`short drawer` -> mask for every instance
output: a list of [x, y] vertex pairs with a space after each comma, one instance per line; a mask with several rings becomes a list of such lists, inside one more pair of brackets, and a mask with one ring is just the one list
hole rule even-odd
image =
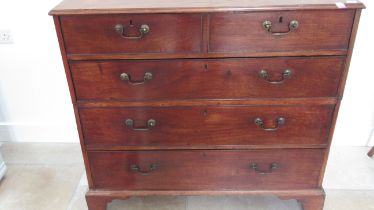
[[300, 58], [284, 57], [280, 58], [261, 58], [255, 59], [247, 58], [229, 59], [199, 60], [160, 60], [138, 61], [113, 61], [71, 62], [70, 65], [74, 84], [78, 100], [117, 100], [138, 101], [172, 99], [210, 99], [251, 98], [255, 97], [270, 98], [299, 97], [332, 97], [336, 96], [345, 57], [322, 57]]
[[132, 15], [91, 15], [69, 16], [60, 16], [61, 24], [66, 50], [68, 54], [90, 54], [113, 53], [167, 53], [190, 52], [199, 52], [201, 45], [201, 16], [194, 14], [146, 14], [138, 15], [134, 14]]
[[285, 11], [263, 12], [240, 13], [222, 14], [212, 14], [210, 17], [210, 38], [209, 51], [214, 52], [275, 52], [298, 51], [338, 50], [347, 50], [355, 12], [354, 10], [330, 10], [316, 11], [306, 10], [304, 11]]
[[191, 107], [138, 107], [116, 108], [80, 108], [79, 113], [86, 145], [101, 146], [161, 146], [165, 147], [174, 146], [182, 147], [187, 146], [234, 145], [315, 145], [326, 144], [334, 106], [218, 106], [202, 107], [195, 106]]
[[303, 149], [297, 150], [286, 149], [282, 150], [248, 150], [250, 151], [224, 150], [162, 151], [88, 152], [88, 156], [93, 182], [95, 188], [110, 189], [143, 190], [245, 190], [283, 190], [313, 188], [318, 186], [318, 182], [325, 150], [317, 149]]

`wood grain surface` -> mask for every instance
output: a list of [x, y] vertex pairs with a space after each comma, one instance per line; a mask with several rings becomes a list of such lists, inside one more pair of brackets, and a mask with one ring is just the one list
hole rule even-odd
[[[67, 52], [69, 54], [89, 54], [122, 53], [177, 53], [186, 52], [193, 53], [200, 52], [201, 48], [201, 20], [201, 15], [195, 14], [185, 15], [187, 14], [157, 14], [153, 15], [147, 14], [142, 15], [96, 15], [74, 16], [67, 16], [61, 17], [61, 25]], [[129, 36], [139, 36], [139, 28], [144, 24], [149, 25], [149, 32], [144, 35], [144, 38], [132, 40], [123, 38], [120, 34], [116, 32], [115, 27], [118, 23], [124, 26], [124, 35]]]
[[[326, 142], [334, 106], [268, 106], [240, 107], [231, 106], [219, 107], [164, 107], [160, 108], [140, 107], [118, 108], [87, 108], [79, 110], [86, 145], [97, 145], [116, 146], [120, 145], [133, 146], [167, 146], [212, 145], [278, 145], [297, 144], [301, 145], [310, 144], [322, 144]], [[126, 119], [132, 119], [135, 127], [146, 127], [148, 119], [156, 119], [156, 125], [147, 131], [134, 131], [125, 125]], [[261, 118], [264, 122], [264, 128], [277, 128], [277, 120], [281, 116], [287, 121], [275, 131], [266, 131], [253, 122], [257, 118]]]
[[[291, 190], [317, 187], [319, 173], [324, 152], [324, 150], [318, 149], [306, 149], [290, 150], [253, 150], [241, 151], [233, 150], [215, 151], [211, 150], [189, 151], [134, 151], [112, 152], [89, 152], [88, 155], [91, 162], [93, 175], [93, 180], [95, 188], [103, 189], [142, 190], [261, 190], [280, 190], [284, 189]], [[137, 165], [141, 171], [150, 173], [143, 175], [130, 169], [130, 165]], [[275, 162], [279, 167], [270, 172], [268, 166]], [[151, 164], [158, 164], [158, 168], [150, 172], [148, 171]], [[254, 163], [258, 164], [258, 173], [249, 166]], [[261, 174], [260, 172], [269, 172], [268, 174]]]
[[[131, 101], [142, 101], [175, 99], [206, 99], [271, 98], [322, 97], [336, 97], [345, 57], [329, 57], [289, 58], [229, 59], [205, 60], [158, 60], [136, 61], [113, 61], [91, 62], [71, 62], [70, 65], [76, 93], [78, 100], [82, 101], [90, 100], [108, 101], [112, 100]], [[131, 81], [124, 81], [119, 78], [122, 73], [130, 75]], [[258, 75], [262, 69], [268, 73], [268, 78], [262, 78]], [[144, 80], [144, 76], [147, 72], [152, 74], [152, 80]], [[291, 70], [290, 77], [283, 77], [283, 73], [287, 70]], [[144, 84], [134, 85], [134, 82], [140, 82], [144, 81]], [[274, 84], [275, 80], [281, 82]]]
[[[257, 12], [234, 14], [227, 13], [210, 15], [210, 32], [209, 51], [212, 52], [269, 52], [290, 51], [311, 50], [309, 51], [320, 50], [348, 49], [348, 47], [351, 29], [355, 12], [355, 10], [334, 10], [318, 11], [315, 10], [311, 11], [284, 11], [262, 12]], [[299, 24], [298, 28], [282, 36], [276, 36], [264, 29], [262, 24], [265, 20], [272, 21], [272, 32], [285, 32], [289, 31], [289, 23], [295, 19]]]
[[336, 4], [337, 2], [344, 3], [345, 8], [363, 8], [365, 7], [361, 2], [357, 1], [350, 2], [343, 0], [271, 0], [218, 0], [211, 1], [203, 0], [139, 0], [135, 1], [131, 0], [65, 0], [54, 8], [49, 14], [54, 15], [81, 14], [100, 14], [123, 13], [183, 13], [206, 12], [221, 12], [244, 11], [273, 10], [289, 10], [312, 9], [341, 9]]
[[[77, 122], [90, 190], [86, 193], [89, 210], [105, 210], [108, 202], [114, 199], [126, 199], [132, 196], [175, 195], [276, 195], [283, 199], [297, 199], [304, 210], [322, 210], [325, 196], [322, 185], [324, 171], [347, 75], [360, 14], [364, 5], [358, 1], [314, 0], [251, 0], [214, 1], [198, 0], [134, 0], [65, 0], [50, 12], [54, 19]], [[141, 24], [147, 24], [151, 31], [139, 40], [127, 40], [114, 30], [115, 24], [124, 24], [125, 35], [138, 36]], [[152, 73], [152, 79], [136, 86], [118, 78], [120, 74], [127, 73], [133, 81], [142, 81], [146, 72]], [[278, 37], [273, 32], [288, 32], [290, 21], [298, 21], [298, 28]], [[287, 69], [291, 70], [291, 76], [278, 84], [268, 82], [282, 80], [282, 73]], [[262, 27], [265, 20], [272, 21], [271, 33]], [[268, 78], [261, 78], [258, 73], [262, 70], [267, 70]], [[154, 126], [146, 127], [149, 119], [155, 119]], [[131, 118], [134, 123], [131, 127], [124, 122]], [[262, 118], [262, 125], [254, 123], [256, 118]], [[279, 117], [286, 119], [279, 125]], [[258, 168], [250, 167], [254, 162]]]

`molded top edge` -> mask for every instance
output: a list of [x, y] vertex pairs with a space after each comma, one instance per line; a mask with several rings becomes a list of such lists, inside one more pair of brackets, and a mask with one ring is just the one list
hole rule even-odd
[[130, 13], [134, 14], [139, 13], [191, 13], [214, 12], [229, 12], [252, 11], [281, 10], [292, 10], [315, 9], [362, 9], [366, 7], [360, 2], [356, 0], [272, 0], [130, 0], [65, 0], [50, 11], [49, 15], [68, 15], [91, 14], [111, 14]]

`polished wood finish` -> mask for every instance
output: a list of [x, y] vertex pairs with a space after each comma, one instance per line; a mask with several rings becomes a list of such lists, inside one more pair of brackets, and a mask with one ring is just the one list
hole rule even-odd
[[179, 100], [172, 100], [138, 101], [78, 101], [77, 104], [80, 108], [111, 107], [134, 107], [136, 106], [149, 107], [181, 106], [228, 106], [232, 105], [237, 106], [246, 106], [263, 105], [261, 106], [270, 105], [310, 105], [335, 105], [338, 101], [338, 97], [319, 97], [317, 98], [292, 98], [292, 101], [288, 98], [262, 98], [240, 99], [201, 99]]
[[[76, 93], [78, 100], [140, 100], [193, 99], [206, 98], [210, 99], [223, 98], [231, 99], [238, 98], [270, 98], [323, 97], [336, 97], [339, 81], [344, 62], [344, 57], [326, 57], [296, 58], [286, 57], [281, 58], [238, 59], [206, 60], [158, 60], [136, 61], [71, 62], [70, 65]], [[121, 73], [126, 73], [131, 76], [131, 80], [138, 81], [144, 81], [144, 76], [147, 71], [153, 75], [152, 80], [145, 81], [144, 84], [135, 85], [120, 79]], [[266, 70], [269, 75], [267, 79], [261, 78], [259, 74], [261, 70]], [[282, 74], [286, 69], [291, 71], [290, 78], [283, 78]], [[283, 81], [276, 84], [270, 83], [275, 81]]]
[[368, 151], [368, 156], [371, 157], [373, 157], [374, 155], [374, 148], [373, 146], [369, 152]]
[[[268, 57], [272, 57], [303, 56], [346, 56], [349, 50], [345, 49], [337, 49], [335, 50], [329, 50], [307, 51], [294, 51], [286, 52], [288, 51], [272, 52], [225, 52], [215, 53], [204, 51], [200, 53], [173, 53], [175, 54], [167, 53], [151, 53], [147, 54], [141, 53], [120, 53], [112, 54], [114, 53], [100, 54], [71, 54], [67, 55], [68, 59], [73, 61], [104, 60], [118, 60], [129, 59], [133, 60], [154, 59], [173, 59], [188, 58], [192, 59], [199, 58], [203, 59], [204, 58], [231, 58], [250, 57], [255, 58]], [[206, 50], [208, 49], [204, 47], [209, 43], [203, 43], [202, 49], [203, 48]]]
[[290, 199], [298, 197], [315, 197], [324, 196], [324, 190], [319, 188], [315, 189], [291, 190], [213, 190], [215, 191], [209, 190], [150, 190], [152, 191], [144, 190], [138, 190], [134, 191], [124, 190], [108, 190], [102, 189], [92, 190], [86, 193], [89, 196], [118, 197], [139, 196], [155, 196], [159, 195], [164, 196], [197, 196], [206, 195], [215, 196], [230, 195], [245, 196], [243, 195], [252, 196], [263, 196], [276, 195], [283, 199]]
[[[120, 152], [89, 152], [88, 155], [91, 162], [93, 177], [93, 183], [96, 188], [103, 188], [133, 190], [245, 190], [276, 190], [312, 188], [317, 187], [319, 173], [321, 168], [324, 150], [316, 149], [306, 149], [298, 150], [253, 150], [241, 151], [229, 150], [221, 151], [207, 150], [185, 151], [142, 151]], [[159, 168], [144, 175], [129, 169], [132, 164], [139, 166], [141, 171], [148, 171], [151, 164], [158, 164]], [[253, 163], [257, 163], [260, 171], [268, 172], [268, 174], [261, 174], [256, 172], [249, 166]], [[275, 162], [279, 167], [270, 172], [268, 166]], [[110, 175], [111, 179], [106, 178]]]
[[[249, 51], [256, 52], [270, 52], [293, 51], [308, 50], [312, 51], [317, 50], [347, 49], [355, 10], [348, 10], [340, 11], [336, 10], [334, 11], [290, 11], [268, 12], [258, 12], [235, 14], [212, 14], [210, 17], [210, 33], [209, 52], [245, 52]], [[299, 27], [294, 31], [289, 32], [287, 35], [279, 36], [275, 36], [265, 30], [262, 25], [265, 20], [271, 21], [273, 26], [273, 30], [281, 32], [288, 31], [289, 22], [296, 19], [299, 23]]]
[[[187, 1], [179, 0], [140, 0], [134, 1], [112, 0], [103, 1], [101, 0], [80, 1], [74, 0], [65, 0], [53, 9], [49, 14], [54, 15], [88, 14], [112, 14], [125, 13], [129, 14], [134, 13], [193, 13], [216, 12], [262, 11], [287, 10], [299, 10], [314, 9], [323, 10], [338, 9], [337, 0], [264, 0], [253, 0], [249, 1], [239, 0], [217, 0], [213, 1], [201, 0], [191, 0]], [[357, 1], [345, 1], [344, 3], [345, 9], [361, 9], [366, 7], [361, 2]]]
[[[50, 12], [54, 17], [55, 24], [75, 112], [90, 189], [86, 196], [89, 210], [105, 210], [108, 203], [115, 199], [126, 199], [133, 196], [176, 195], [274, 195], [284, 199], [296, 199], [304, 210], [322, 210], [325, 196], [322, 186], [322, 182], [335, 125], [347, 75], [361, 10], [365, 6], [359, 2], [338, 4], [333, 0], [288, 0], [284, 1], [266, 0], [245, 1], [241, 0], [208, 2], [204, 0], [182, 1], [167, 0], [109, 1], [97, 1], [66, 0]], [[151, 30], [141, 40], [126, 40], [113, 29], [116, 24], [124, 24], [128, 35], [137, 36], [140, 24], [148, 24]], [[275, 36], [264, 29], [262, 23], [266, 20], [272, 21], [272, 31], [285, 32], [291, 19], [300, 23], [297, 29], [281, 36]], [[145, 72], [152, 72], [152, 78], [143, 84], [134, 86], [118, 77], [124, 72], [131, 75], [131, 79], [141, 81]], [[148, 119], [155, 118], [157, 123], [147, 131], [134, 131], [123, 122], [131, 116], [137, 128], [145, 126]], [[264, 128], [276, 128], [278, 117], [285, 117], [287, 121], [274, 131], [266, 131], [253, 121], [257, 117], [264, 119]], [[261, 175], [251, 168], [250, 161], [257, 161], [258, 170], [267, 171], [273, 162], [279, 161], [279, 168], [273, 168], [269, 174]], [[278, 84], [270, 84], [267, 80], [280, 80], [285, 69], [292, 69], [291, 77]], [[140, 174], [139, 170], [145, 172], [155, 160], [158, 164], [147, 177]], [[264, 68], [269, 74], [267, 78], [260, 78], [258, 72]]]
[[[65, 16], [61, 17], [61, 25], [67, 52], [69, 54], [131, 53], [170, 53], [193, 52], [200, 52], [201, 42], [201, 15], [186, 15], [180, 14], [176, 15], [164, 14], [159, 14], [155, 15], [113, 15], [71, 16]], [[150, 27], [150, 31], [143, 38], [136, 40], [132, 40], [126, 39], [116, 32], [114, 27], [118, 24], [123, 24], [125, 28], [125, 33], [129, 36], [139, 36], [139, 29], [142, 24], [146, 24]]]
[[[280, 106], [222, 107], [218, 107], [168, 107], [152, 108], [146, 107], [124, 108], [92, 108], [80, 109], [80, 116], [86, 145], [141, 146], [183, 146], [194, 145], [198, 146], [213, 145], [283, 145], [292, 144], [296, 145], [315, 144], [326, 144], [329, 126], [332, 118], [333, 106]], [[156, 119], [156, 125], [146, 131], [135, 131], [128, 128], [125, 124], [126, 119], [134, 120], [135, 127], [145, 127], [149, 119]], [[256, 118], [262, 118], [266, 128], [274, 128], [280, 126], [276, 131], [266, 131], [255, 123]], [[286, 121], [284, 125], [276, 125], [278, 117], [283, 117]]]
[[130, 151], [145, 150], [149, 151], [158, 150], [200, 150], [204, 149], [225, 150], [238, 150], [261, 149], [268, 149], [266, 148], [273, 149], [326, 149], [328, 144], [284, 144], [270, 145], [272, 144], [265, 145], [261, 144], [257, 145], [253, 144], [254, 145], [196, 145], [166, 146], [168, 147], [162, 146], [137, 146], [115, 145], [117, 146], [110, 145], [106, 145], [100, 144], [102, 145], [87, 145], [86, 147], [87, 151], [124, 151], [122, 150]]

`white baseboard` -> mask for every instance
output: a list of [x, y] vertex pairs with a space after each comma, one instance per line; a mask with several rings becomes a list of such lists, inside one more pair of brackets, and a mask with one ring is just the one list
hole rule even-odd
[[36, 125], [30, 124], [0, 124], [0, 142], [61, 142], [79, 142], [79, 139], [77, 131], [76, 125], [72, 123], [72, 124], [55, 125], [37, 124]]

